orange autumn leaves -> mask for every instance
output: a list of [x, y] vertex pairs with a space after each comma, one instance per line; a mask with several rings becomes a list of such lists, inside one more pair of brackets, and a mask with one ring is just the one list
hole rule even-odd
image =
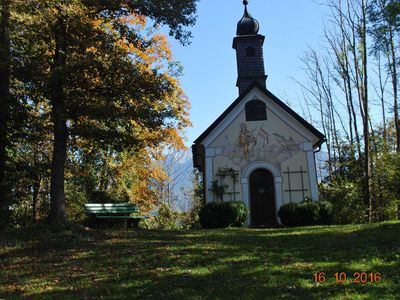
[[[128, 54], [145, 66], [158, 69], [163, 67], [164, 62], [172, 62], [172, 52], [169, 45], [167, 36], [157, 32], [154, 32], [154, 29], [147, 27], [147, 22], [145, 17], [138, 15], [131, 14], [129, 15], [124, 15], [111, 21], [106, 19], [97, 19], [92, 21], [93, 28], [101, 30], [105, 30], [112, 34], [116, 39], [115, 46]], [[143, 33], [147, 33], [134, 43], [125, 38], [120, 36], [119, 29], [123, 26], [127, 26]], [[96, 49], [94, 47], [90, 47], [85, 51], [95, 53]]]

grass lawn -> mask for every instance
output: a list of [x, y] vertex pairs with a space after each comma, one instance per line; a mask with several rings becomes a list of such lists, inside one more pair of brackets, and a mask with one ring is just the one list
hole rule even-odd
[[[400, 222], [387, 222], [369, 225], [327, 226], [287, 229], [235, 229], [199, 231], [87, 230], [82, 228], [60, 231], [51, 231], [43, 226], [0, 232], [0, 299], [18, 299], [22, 298], [45, 299], [340, 299], [400, 299]], [[353, 283], [354, 272], [380, 272], [381, 282]], [[336, 284], [333, 273], [347, 272], [347, 281], [343, 284]], [[326, 272], [326, 282], [315, 283], [312, 275], [317, 272]]]

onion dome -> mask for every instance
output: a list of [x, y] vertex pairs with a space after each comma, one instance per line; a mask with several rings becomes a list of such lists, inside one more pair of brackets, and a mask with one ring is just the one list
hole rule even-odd
[[259, 29], [259, 25], [258, 21], [251, 16], [248, 12], [247, 8], [248, 2], [247, 0], [244, 0], [243, 3], [245, 5], [244, 14], [240, 21], [239, 22], [238, 21], [236, 34], [239, 36], [244, 35], [255, 35], [258, 33]]

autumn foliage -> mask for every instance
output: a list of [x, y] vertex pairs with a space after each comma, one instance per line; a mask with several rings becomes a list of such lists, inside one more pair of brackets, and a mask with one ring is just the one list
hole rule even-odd
[[[5, 183], [11, 192], [8, 203], [15, 203], [15, 212], [24, 211], [35, 220], [49, 214], [49, 223], [62, 224], [66, 219], [65, 208], [68, 212], [74, 207], [80, 207], [83, 202], [94, 201], [92, 196], [99, 192], [116, 196], [117, 201], [137, 202], [146, 213], [157, 203], [157, 193], [154, 189], [154, 182], [166, 176], [157, 162], [158, 149], [169, 145], [177, 149], [183, 149], [182, 132], [190, 123], [188, 114], [189, 102], [179, 84], [179, 66], [173, 59], [167, 36], [160, 33], [159, 26], [164, 25], [170, 28], [170, 33], [185, 45], [191, 34], [183, 29], [194, 24], [195, 0], [183, 1], [170, 5], [169, 1], [129, 1], [29, 0], [25, 1], [13, 1], [10, 7], [11, 15], [9, 22], [11, 46], [10, 50], [11, 84], [10, 89], [13, 100], [9, 106], [10, 118], [8, 125], [8, 171], [10, 175]], [[33, 174], [23, 172], [28, 168], [34, 170]]]

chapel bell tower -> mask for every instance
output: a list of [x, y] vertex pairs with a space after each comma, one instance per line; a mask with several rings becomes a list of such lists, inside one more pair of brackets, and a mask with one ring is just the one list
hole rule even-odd
[[248, 1], [244, 0], [243, 3], [245, 6], [243, 16], [237, 25], [236, 37], [233, 40], [233, 47], [236, 51], [238, 75], [236, 86], [239, 88], [239, 96], [255, 81], [265, 88], [267, 76], [265, 74], [263, 52], [263, 45], [265, 37], [262, 35], [258, 34], [259, 28], [259, 22], [250, 15], [247, 9]]

